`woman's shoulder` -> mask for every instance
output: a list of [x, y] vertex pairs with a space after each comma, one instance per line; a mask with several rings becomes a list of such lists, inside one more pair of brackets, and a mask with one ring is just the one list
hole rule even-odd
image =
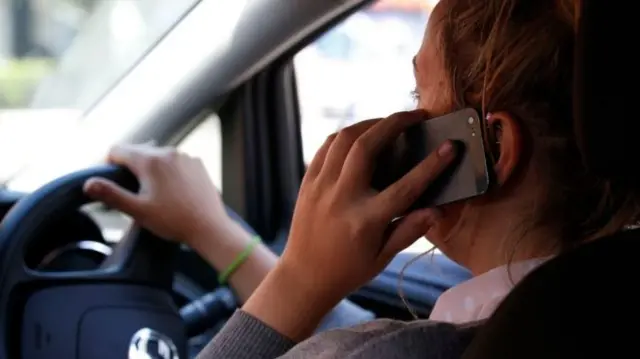
[[284, 358], [357, 358], [361, 357], [380, 358], [427, 358], [431, 357], [448, 358], [459, 358], [473, 336], [475, 330], [481, 323], [477, 322], [461, 325], [425, 320], [417, 320], [408, 322], [388, 319], [379, 319], [352, 327], [327, 331], [312, 337], [294, 347]]

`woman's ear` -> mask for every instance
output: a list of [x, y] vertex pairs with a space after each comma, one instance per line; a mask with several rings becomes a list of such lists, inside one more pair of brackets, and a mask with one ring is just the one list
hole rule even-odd
[[495, 112], [487, 115], [488, 137], [489, 145], [495, 160], [494, 167], [494, 171], [496, 179], [499, 185], [503, 185], [513, 176], [522, 157], [523, 145], [523, 137], [521, 128], [518, 122], [507, 112]]

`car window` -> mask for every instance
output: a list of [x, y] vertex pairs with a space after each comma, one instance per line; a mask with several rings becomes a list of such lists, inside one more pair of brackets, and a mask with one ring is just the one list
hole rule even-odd
[[[430, 11], [437, 1], [433, 0], [378, 0], [373, 5], [354, 14], [303, 49], [294, 57], [300, 106], [303, 155], [305, 163], [309, 163], [327, 136], [336, 131], [359, 121], [388, 115], [394, 112], [415, 108], [411, 92], [415, 86], [411, 61], [420, 46]], [[421, 252], [432, 247], [427, 241], [418, 241], [409, 251]]]
[[202, 160], [210, 177], [218, 190], [222, 191], [222, 157], [221, 153], [222, 147], [222, 140], [220, 119], [217, 114], [213, 113], [205, 118], [206, 119], [197, 126], [178, 144], [177, 148], [181, 151]]
[[[87, 121], [86, 115], [144, 62], [150, 52], [187, 16], [196, 5], [218, 1], [184, 0], [0, 0], [0, 164], [0, 184], [21, 191], [31, 191], [72, 167], [76, 169], [82, 167], [73, 165], [80, 156], [75, 156], [79, 151], [73, 150], [70, 155], [61, 156], [54, 161], [44, 159], [51, 153], [62, 149], [67, 144], [88, 140], [82, 155], [90, 153], [89, 149], [103, 152], [141, 124], [133, 120], [123, 121], [106, 116], [100, 121]], [[156, 81], [145, 80], [148, 84], [140, 93], [151, 93], [157, 86]], [[137, 93], [128, 98], [139, 98], [141, 104], [144, 97]], [[88, 139], [96, 132], [101, 138]]]
[[0, 25], [0, 109], [72, 109], [83, 111], [91, 106], [128, 71], [187, 13], [198, 0], [27, 0], [14, 1], [0, 1], [0, 19], [7, 18]]

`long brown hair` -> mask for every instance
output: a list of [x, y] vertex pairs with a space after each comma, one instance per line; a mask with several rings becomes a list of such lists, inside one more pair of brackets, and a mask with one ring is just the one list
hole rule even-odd
[[584, 241], [614, 232], [637, 221], [640, 211], [640, 196], [637, 190], [593, 175], [583, 164], [573, 131], [573, 78], [575, 27], [579, 2], [570, 0], [443, 0], [444, 11], [437, 25], [440, 50], [451, 88], [453, 106], [457, 108], [472, 107], [482, 109], [485, 114], [494, 111], [507, 111], [523, 125], [527, 141], [527, 162], [535, 168], [543, 192], [529, 221], [530, 226], [543, 225], [558, 229], [560, 236], [559, 249], [569, 249]]

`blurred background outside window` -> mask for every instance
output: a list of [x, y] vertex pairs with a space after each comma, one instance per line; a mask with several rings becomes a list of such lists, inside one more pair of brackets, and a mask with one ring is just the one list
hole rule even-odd
[[[190, 9], [199, 0], [0, 0], [0, 184], [7, 184], [17, 177], [50, 148], [71, 138], [81, 136], [88, 128], [82, 128], [83, 115], [118, 83]], [[52, 178], [44, 178], [40, 182], [44, 183]], [[153, 79], [149, 79], [149, 86], [153, 86]], [[31, 190], [34, 188], [18, 188], [22, 190]], [[55, 160], [62, 162], [64, 158]]]

